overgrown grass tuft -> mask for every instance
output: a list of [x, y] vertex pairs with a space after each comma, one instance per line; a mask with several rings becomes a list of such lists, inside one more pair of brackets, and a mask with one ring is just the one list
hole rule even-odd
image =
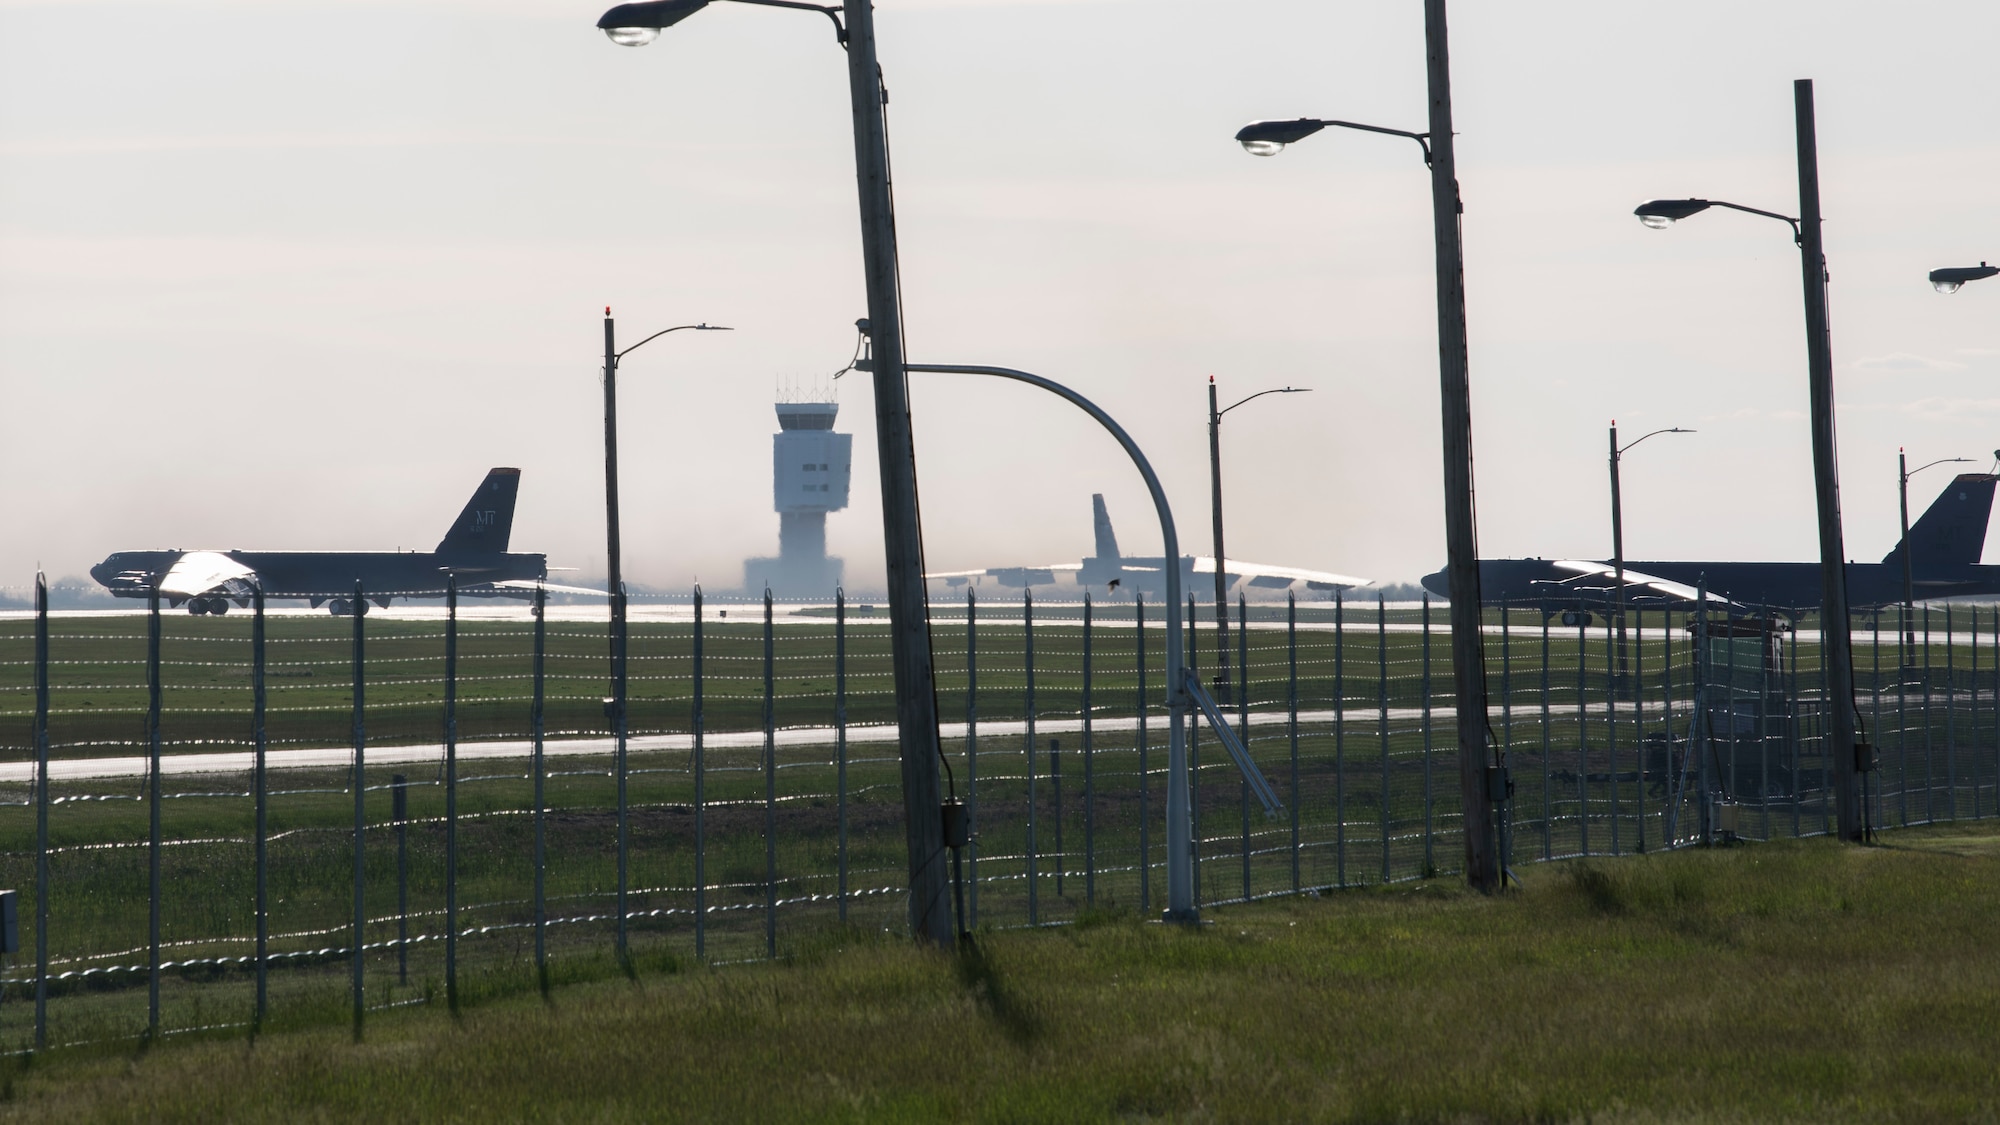
[[1173, 928], [1106, 910], [1071, 928], [981, 933], [970, 949], [943, 955], [870, 930], [834, 930], [775, 964], [710, 968], [678, 962], [642, 965], [635, 976], [471, 1003], [458, 1021], [421, 1007], [374, 1016], [359, 1046], [339, 1027], [268, 1033], [258, 1040], [174, 1040], [144, 1051], [58, 1054], [0, 1071], [0, 1120], [71, 1121], [357, 1120], [1214, 1121], [1992, 1121], [2000, 1091], [2000, 957], [2000, 831], [1981, 825], [1897, 833], [1886, 847], [1860, 849], [1818, 840], [1528, 869], [1520, 891], [1489, 900], [1442, 881], [1209, 910], [1203, 927]]

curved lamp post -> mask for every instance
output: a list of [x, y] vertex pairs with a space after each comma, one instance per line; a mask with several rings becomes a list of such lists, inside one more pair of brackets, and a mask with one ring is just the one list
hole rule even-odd
[[1615, 588], [1618, 641], [1618, 674], [1622, 683], [1627, 675], [1627, 645], [1625, 625], [1624, 555], [1622, 541], [1621, 461], [1624, 453], [1651, 437], [1666, 434], [1696, 433], [1693, 429], [1674, 427], [1654, 430], [1620, 446], [1616, 421], [1609, 428], [1609, 458], [1613, 547], [1613, 563], [1616, 575]]
[[1422, 133], [1339, 120], [1306, 118], [1251, 122], [1236, 133], [1236, 140], [1252, 155], [1274, 156], [1291, 144], [1331, 127], [1404, 137], [1416, 141], [1431, 172], [1441, 394], [1448, 588], [1467, 881], [1488, 893], [1500, 887], [1506, 842], [1506, 835], [1508, 790], [1506, 747], [1490, 745], [1474, 506], [1461, 223], [1462, 207], [1456, 178], [1450, 94], [1445, 0], [1424, 0], [1427, 55], [1429, 129]]
[[1108, 431], [1125, 450], [1146, 483], [1160, 523], [1164, 554], [1166, 672], [1169, 713], [1169, 780], [1167, 816], [1169, 904], [1164, 919], [1175, 922], [1198, 921], [1194, 877], [1190, 773], [1183, 725], [1190, 702], [1201, 710], [1268, 812], [1283, 807], [1214, 702], [1184, 670], [1182, 641], [1180, 552], [1174, 522], [1164, 490], [1146, 457], [1126, 431], [1104, 411], [1082, 395], [1050, 379], [1016, 369], [982, 365], [946, 365], [906, 363], [907, 371], [983, 375], [1023, 382], [1052, 392], [1082, 409]]
[[[1211, 463], [1213, 546], [1215, 565], [1215, 593], [1218, 672], [1216, 699], [1225, 706], [1231, 702], [1228, 619], [1226, 595], [1228, 583], [1225, 562], [1223, 513], [1219, 439], [1220, 422], [1223, 415], [1258, 398], [1273, 394], [1309, 393], [1311, 388], [1286, 387], [1263, 390], [1246, 397], [1227, 407], [1218, 409], [1217, 389], [1214, 378], [1210, 375], [1208, 388], [1209, 410], [1209, 440]], [[1247, 689], [1248, 672], [1244, 673]]]
[[1797, 217], [1714, 199], [1658, 199], [1643, 203], [1633, 212], [1646, 227], [1659, 230], [1714, 206], [1775, 219], [1788, 225], [1800, 250], [1807, 342], [1810, 412], [1822, 580], [1821, 630], [1831, 712], [1830, 731], [1839, 839], [1861, 841], [1867, 829], [1857, 774], [1873, 765], [1857, 753], [1859, 717], [1855, 708], [1851, 634], [1838, 489], [1834, 403], [1826, 290], [1827, 274], [1823, 249], [1812, 81], [1804, 78], [1794, 82], [1797, 162], [1801, 216]]
[[[946, 866], [937, 715], [917, 503], [914, 456], [903, 361], [903, 338], [884, 108], [886, 97], [877, 60], [871, 0], [844, 0], [839, 7], [783, 0], [729, 0], [736, 3], [821, 13], [830, 19], [847, 58], [868, 313], [873, 345], [873, 383], [884, 522], [885, 553], [909, 876], [909, 918], [912, 932], [946, 948], [955, 940]], [[660, 32], [706, 7], [710, 0], [653, 0], [619, 5], [605, 12], [596, 25], [616, 44], [637, 47], [653, 42]]]
[[659, 331], [620, 351], [615, 346], [615, 322], [607, 305], [604, 320], [604, 362], [603, 373], [605, 468], [607, 520], [607, 589], [610, 596], [610, 650], [611, 680], [607, 711], [614, 735], [616, 788], [617, 923], [615, 929], [616, 952], [621, 961], [627, 956], [627, 867], [629, 831], [626, 769], [628, 733], [627, 597], [622, 579], [616, 407], [616, 379], [619, 362], [623, 356], [655, 339], [680, 330], [723, 331], [733, 330], [704, 323], [678, 326]]
[[1942, 294], [1956, 293], [1967, 282], [1985, 279], [2000, 274], [2000, 267], [1992, 266], [1983, 261], [1976, 267], [1953, 267], [1941, 268], [1930, 271], [1928, 279], [1936, 291]]
[[[1939, 459], [1913, 469], [1907, 467], [1906, 451], [1899, 447], [1899, 499], [1902, 540], [1899, 549], [1901, 557], [1904, 597], [1900, 615], [1902, 619], [1902, 631], [1906, 654], [1914, 647], [1914, 601], [1912, 563], [1909, 539], [1909, 510], [1907, 488], [1909, 481], [1915, 474], [1940, 464], [1969, 462], [1973, 459], [1958, 457]], [[1903, 663], [1907, 666], [1911, 659], [1906, 655]]]

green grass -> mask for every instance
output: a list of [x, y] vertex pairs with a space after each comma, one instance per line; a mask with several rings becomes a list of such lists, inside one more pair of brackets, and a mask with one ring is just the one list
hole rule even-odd
[[1535, 868], [1520, 891], [1490, 901], [1438, 882], [1216, 909], [1194, 931], [1141, 923], [1133, 914], [1095, 913], [1070, 929], [982, 934], [976, 955], [942, 956], [878, 934], [830, 934], [779, 963], [708, 970], [677, 961], [621, 979], [475, 1005], [456, 1020], [431, 1007], [376, 1014], [358, 1046], [344, 1027], [171, 1041], [146, 1049], [60, 1054], [6, 1066], [0, 1119], [42, 1121], [548, 1120], [1051, 1121], [1085, 1120], [1562, 1121], [1991, 1121], [2000, 1086], [2000, 962], [1990, 950], [2000, 919], [2000, 838], [1981, 826], [1896, 833], [1887, 847], [1861, 849], [1815, 840]]

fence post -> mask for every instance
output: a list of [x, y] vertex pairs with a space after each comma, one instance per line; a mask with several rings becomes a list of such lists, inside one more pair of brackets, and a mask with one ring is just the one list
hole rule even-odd
[[1637, 607], [1633, 612], [1636, 641], [1633, 647], [1633, 678], [1631, 688], [1635, 714], [1635, 755], [1638, 781], [1635, 792], [1635, 849], [1642, 854], [1646, 851], [1646, 817], [1645, 800], [1647, 788], [1647, 743], [1644, 712], [1645, 702], [1644, 679], [1644, 607]]
[[357, 580], [352, 605], [352, 646], [353, 758], [352, 781], [354, 797], [353, 894], [351, 981], [353, 1036], [357, 1043], [362, 1037], [365, 1007], [364, 948], [365, 924], [365, 794], [364, 627], [366, 603], [361, 583]]
[[763, 597], [764, 620], [763, 641], [763, 717], [764, 739], [766, 879], [765, 928], [767, 957], [776, 958], [776, 923], [777, 893], [775, 797], [776, 789], [774, 650], [773, 602], [771, 592], [767, 584]]
[[545, 996], [550, 988], [546, 956], [546, 794], [545, 725], [546, 589], [538, 582], [533, 605], [534, 633], [532, 700], [534, 833], [534, 885], [535, 958], [538, 986]]
[[[1792, 634], [1783, 642], [1790, 672], [1780, 684], [1786, 700], [1786, 757], [1792, 764], [1792, 839], [1798, 839], [1804, 832], [1804, 811], [1800, 797], [1800, 777], [1798, 745], [1798, 629], [1792, 629]], [[1868, 774], [1862, 775], [1862, 839], [1871, 839], [1874, 832], [1874, 817], [1868, 808], [1872, 794], [1868, 785]], [[1876, 621], [1882, 620], [1882, 611], [1876, 608]], [[1876, 661], [1880, 662], [1880, 651], [1876, 651]]]
[[1092, 700], [1093, 663], [1092, 654], [1093, 608], [1090, 594], [1087, 590], [1084, 596], [1082, 649], [1082, 712], [1083, 734], [1085, 857], [1086, 863], [1086, 905], [1094, 905], [1095, 857], [1095, 825], [1093, 707]]
[[161, 677], [159, 591], [156, 586], [148, 596], [148, 710], [147, 714], [149, 833], [149, 929], [148, 1042], [156, 1040], [160, 1031], [161, 931], [161, 731], [162, 684]]
[[[1191, 865], [1195, 902], [1199, 906], [1201, 895], [1201, 863], [1202, 823], [1200, 793], [1199, 733], [1200, 717], [1198, 709], [1190, 707], [1184, 718], [1185, 724], [1189, 782], [1189, 802]], [[1188, 597], [1184, 652], [1184, 675], [1198, 682], [1198, 620], [1194, 595], [1190, 593]]]
[[[1423, 734], [1424, 878], [1436, 876], [1434, 857], [1433, 723], [1431, 695], [1432, 678], [1431, 617], [1430, 593], [1426, 591], [1422, 597], [1421, 618], [1421, 717]], [[1504, 603], [1502, 609], [1503, 645], [1503, 669], [1502, 692], [1504, 712], [1509, 730], [1505, 744], [1511, 745], [1511, 688], [1507, 675], [1505, 632], [1507, 616]]]
[[[1980, 728], [1978, 703], [1979, 669], [1979, 612], [1976, 607], [1970, 609], [1971, 625], [1969, 632], [1970, 646], [1970, 663], [1969, 682], [1971, 687], [1969, 704], [1970, 740], [1974, 747], [1979, 746]], [[1975, 760], [1971, 768], [1972, 780], [1972, 818], [1981, 819], [1982, 813], [1980, 768]]]
[[1576, 669], [1576, 700], [1579, 739], [1577, 780], [1579, 807], [1579, 824], [1580, 852], [1587, 857], [1590, 853], [1588, 839], [1588, 718], [1587, 695], [1587, 628], [1590, 616], [1580, 600], [1577, 607], [1578, 623]]
[[1335, 597], [1335, 706], [1334, 718], [1335, 740], [1336, 872], [1338, 885], [1344, 888], [1347, 884], [1346, 869], [1346, 838], [1344, 744], [1345, 685], [1344, 672], [1344, 594], [1336, 590]]
[[1759, 687], [1758, 736], [1759, 752], [1759, 788], [1760, 831], [1766, 840], [1772, 839], [1770, 800], [1771, 777], [1770, 768], [1770, 748], [1771, 738], [1770, 721], [1771, 699], [1771, 634], [1765, 633], [1758, 637]]
[[255, 988], [253, 1012], [253, 1034], [262, 1027], [268, 1015], [268, 822], [266, 632], [266, 608], [261, 582], [252, 582], [253, 615], [252, 630], [253, 776], [255, 895]]
[[[694, 792], [694, 814], [695, 952], [697, 960], [705, 958], [706, 920], [707, 913], [705, 860], [706, 842], [704, 672], [704, 596], [698, 583], [693, 592], [692, 711], [692, 765]], [[844, 692], [844, 664], [836, 668], [841, 677], [837, 684], [837, 694]]]
[[[38, 571], [36, 578], [34, 751], [36, 756], [36, 966], [34, 1040], [35, 1050], [45, 1050], [47, 1039], [48, 947], [51, 889], [49, 850], [50, 769], [49, 716], [50, 712], [48, 598], [46, 576]], [[260, 859], [263, 833], [259, 832]], [[261, 675], [257, 681], [261, 697]]]
[[1948, 601], [1944, 607], [1946, 662], [1946, 691], [1945, 707], [1946, 729], [1946, 785], [1949, 807], [1949, 819], [1958, 820], [1957, 758], [1955, 697], [1956, 693], [1955, 658], [1952, 606]]
[[[1504, 765], [1513, 751], [1512, 729], [1514, 714], [1514, 699], [1511, 682], [1511, 605], [1503, 598], [1498, 607], [1502, 646], [1501, 706], [1502, 710], [1502, 760]], [[1513, 831], [1514, 805], [1510, 799], [1505, 805], [1495, 807], [1496, 824], [1500, 831], [1503, 844], [1499, 860], [1504, 876], [1511, 858]], [[1428, 628], [1425, 641], [1428, 647]]]
[[[1251, 748], [1250, 714], [1252, 681], [1248, 659], [1247, 598], [1239, 592], [1238, 609], [1238, 684], [1239, 724], [1238, 735], [1247, 755]], [[1252, 896], [1252, 877], [1251, 866], [1252, 852], [1250, 798], [1248, 779], [1245, 775], [1240, 782], [1240, 815], [1241, 821], [1243, 896], [1246, 901]]]
[[968, 847], [968, 927], [973, 930], [978, 929], [978, 900], [979, 882], [977, 868], [980, 849], [977, 756], [977, 701], [976, 594], [969, 583], [966, 594], [966, 643], [967, 667], [966, 712], [966, 748], [968, 779], [968, 824], [970, 836]]
[[[1933, 698], [1931, 667], [1930, 605], [1926, 604], [1922, 610], [1922, 713], [1925, 759], [1925, 822], [1933, 825], [1937, 820], [1935, 806], [1936, 776], [1932, 710]], [[1823, 705], [1827, 693], [1822, 691]]]
[[394, 826], [397, 863], [397, 950], [398, 984], [407, 985], [408, 908], [407, 797], [407, 780], [404, 774], [392, 774], [392, 822]]
[[445, 868], [446, 894], [446, 982], [448, 1007], [455, 1014], [458, 1010], [457, 946], [459, 930], [457, 905], [458, 861], [457, 758], [456, 696], [457, 688], [457, 584], [455, 575], [447, 574], [447, 611], [445, 645], [445, 680], [444, 715], [446, 803], [446, 845]]
[[[1143, 592], [1135, 588], [1135, 657], [1137, 688], [1137, 744], [1140, 822], [1139, 827], [1139, 844], [1140, 909], [1142, 914], [1150, 914], [1150, 775], [1148, 765], [1148, 710], [1146, 686], [1145, 633]], [[2000, 630], [2000, 618], [1996, 618], [1996, 630]]]
[[1675, 630], [1672, 611], [1662, 608], [1663, 630], [1663, 712], [1665, 719], [1665, 735], [1667, 775], [1663, 782], [1663, 807], [1661, 811], [1661, 848], [1669, 849], [1674, 845], [1669, 826], [1677, 812], [1673, 805], [1678, 789], [1674, 764], [1673, 743], [1674, 715], [1673, 673], [1674, 665], [1672, 651]]
[[1027, 808], [1026, 865], [1029, 925], [1038, 925], [1038, 886], [1036, 824], [1036, 781], [1034, 763], [1036, 739], [1035, 663], [1033, 641], [1033, 608], [1031, 587], [1023, 587], [1023, 644], [1025, 679], [1025, 746]]
[[628, 717], [628, 593], [622, 580], [613, 594], [613, 611], [611, 624], [613, 676], [612, 723], [614, 730], [614, 765], [616, 796], [616, 899], [615, 954], [621, 966], [629, 973], [631, 969], [628, 944], [629, 892]]
[[1296, 593], [1288, 590], [1287, 639], [1288, 687], [1289, 799], [1290, 857], [1292, 888], [1295, 893], [1301, 890], [1300, 836], [1300, 816], [1298, 692]]
[[1618, 772], [1617, 706], [1619, 694], [1612, 615], [1606, 614], [1606, 687], [1607, 775], [1609, 790], [1609, 808], [1611, 847], [1613, 857], [1621, 854], [1620, 811], [1620, 786]]
[[[1821, 719], [1822, 743], [1824, 747], [1828, 737], [1825, 733], [1829, 719], [1828, 712], [1832, 697], [1827, 666], [1822, 649], [1820, 669], [1822, 712]], [[1823, 792], [1831, 791], [1831, 755], [1823, 751], [1821, 755], [1821, 787]], [[1821, 832], [1825, 833], [1831, 830], [1828, 820], [1829, 812], [1829, 802], [1821, 800]], [[1929, 687], [1926, 675], [1926, 723], [1927, 748], [1929, 744], [1928, 718], [1929, 714], [1928, 699]], [[1928, 665], [1928, 607], [1926, 607], [1926, 661]]]
[[1692, 733], [1699, 733], [1694, 749], [1697, 754], [1699, 789], [1699, 830], [1704, 845], [1712, 844], [1714, 823], [1712, 759], [1713, 753], [1713, 729], [1710, 684], [1712, 668], [1707, 640], [1707, 608], [1705, 581], [1697, 584], [1697, 607], [1693, 642], [1694, 652], [1691, 667], [1694, 680], [1694, 714], [1690, 723]]
[[1550, 668], [1551, 662], [1551, 640], [1548, 613], [1544, 609], [1538, 614], [1541, 618], [1541, 667], [1540, 686], [1542, 782], [1542, 830], [1545, 861], [1552, 859], [1552, 820], [1553, 816], [1552, 775], [1550, 756], [1552, 747], [1551, 690]]
[[1899, 819], [1902, 827], [1909, 827], [1909, 756], [1907, 742], [1908, 714], [1908, 679], [1914, 661], [1909, 649], [1912, 638], [1906, 608], [1899, 615], [1902, 625], [1897, 632], [1898, 665], [1897, 670], [1897, 753], [1899, 772], [1898, 793]]
[[1378, 724], [1381, 758], [1379, 788], [1379, 813], [1381, 840], [1381, 880], [1385, 884], [1391, 879], [1390, 754], [1390, 737], [1388, 663], [1386, 632], [1386, 603], [1384, 595], [1378, 592]]
[[837, 806], [838, 920], [844, 924], [848, 917], [849, 854], [848, 764], [846, 698], [846, 650], [844, 589], [836, 588], [835, 642], [835, 724], [837, 767]]
[[1062, 783], [1059, 751], [1060, 741], [1052, 738], [1049, 742], [1049, 761], [1053, 803], [1053, 856], [1056, 894], [1060, 900], [1063, 896], [1065, 866], [1064, 859]]

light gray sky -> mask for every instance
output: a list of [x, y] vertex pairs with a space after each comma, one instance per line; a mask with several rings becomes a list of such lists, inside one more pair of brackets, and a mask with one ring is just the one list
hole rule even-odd
[[[79, 572], [115, 548], [431, 546], [489, 465], [525, 469], [514, 544], [593, 574], [603, 569], [598, 315], [610, 303], [627, 337], [693, 319], [737, 326], [735, 334], [676, 334], [629, 358], [622, 385], [627, 571], [636, 582], [735, 586], [743, 556], [771, 552], [770, 405], [781, 381], [819, 381], [847, 360], [863, 299], [844, 61], [821, 17], [717, 3], [641, 51], [613, 47], [593, 26], [603, 1], [153, 3], [0, 3], [0, 466], [5, 488], [0, 585]], [[1992, 73], [2000, 7], [1990, 3], [1629, 3], [1461, 1], [1452, 15], [1482, 554], [1600, 557], [1609, 551], [1603, 427], [1695, 426], [1700, 435], [1652, 440], [1626, 462], [1627, 553], [1634, 558], [1814, 558], [1798, 259], [1782, 225], [1716, 211], [1658, 233], [1629, 216], [1645, 197], [1701, 195], [1795, 212], [1791, 79], [1816, 78], [1849, 554], [1878, 559], [1895, 541], [1895, 455], [1984, 457], [2000, 443], [2000, 279], [1940, 298], [1923, 281], [1929, 267], [2000, 259], [2000, 87]], [[1188, 549], [1207, 552], [1206, 377], [1232, 396], [1291, 382], [1317, 393], [1258, 401], [1224, 426], [1232, 555], [1408, 581], [1443, 561], [1428, 182], [1413, 143], [1328, 131], [1271, 160], [1249, 158], [1230, 139], [1245, 120], [1312, 114], [1423, 129], [1423, 37], [1417, 2], [882, 0], [877, 14], [891, 105], [910, 350], [918, 360], [1019, 365], [1074, 384], [1124, 421], [1162, 469]], [[934, 569], [1076, 559], [1090, 545], [1089, 494], [1105, 492], [1127, 551], [1156, 548], [1139, 481], [1081, 414], [1023, 387], [913, 375], [928, 554]], [[842, 380], [843, 428], [857, 433], [855, 504], [828, 527], [856, 587], [879, 581], [881, 553], [868, 386]], [[1919, 510], [1946, 481], [1938, 468], [1912, 488]]]

